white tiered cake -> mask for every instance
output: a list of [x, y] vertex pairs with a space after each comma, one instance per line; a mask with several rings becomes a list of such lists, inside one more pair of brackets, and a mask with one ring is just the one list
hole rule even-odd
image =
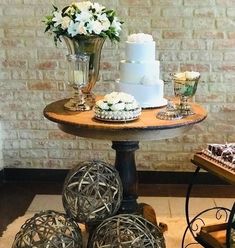
[[133, 95], [139, 103], [141, 107], [145, 108], [152, 107], [160, 107], [166, 105], [167, 100], [163, 98], [163, 94], [164, 88], [163, 81], [159, 79], [159, 70], [160, 66], [159, 62], [155, 58], [155, 43], [151, 35], [140, 33], [130, 35], [127, 40], [125, 46], [125, 60], [120, 61], [120, 79], [117, 85], [118, 90]]

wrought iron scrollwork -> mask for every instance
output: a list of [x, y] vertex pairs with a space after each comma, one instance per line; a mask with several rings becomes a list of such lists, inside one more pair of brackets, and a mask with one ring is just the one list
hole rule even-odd
[[[228, 222], [231, 210], [227, 208], [223, 207], [213, 207], [206, 209], [198, 214], [193, 218], [190, 221], [189, 212], [189, 202], [190, 196], [195, 179], [197, 175], [200, 170], [200, 167], [197, 167], [195, 171], [192, 179], [188, 187], [186, 198], [185, 209], [186, 216], [187, 226], [184, 232], [181, 245], [182, 248], [187, 248], [194, 245], [198, 244], [197, 239], [197, 235], [201, 228], [206, 225], [205, 219], [204, 218], [206, 213], [210, 212], [215, 211], [215, 219], [218, 221]], [[185, 240], [188, 233], [192, 234], [191, 235], [195, 241], [185, 244]]]

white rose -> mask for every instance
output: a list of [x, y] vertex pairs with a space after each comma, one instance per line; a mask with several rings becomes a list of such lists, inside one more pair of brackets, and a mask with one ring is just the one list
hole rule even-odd
[[82, 22], [89, 22], [92, 17], [92, 14], [88, 11], [84, 11], [78, 14], [76, 14], [76, 16], [75, 21]]
[[116, 98], [110, 97], [108, 97], [104, 100], [106, 100], [108, 104], [115, 104], [119, 102], [120, 100], [117, 96]]
[[66, 16], [65, 16], [62, 21], [61, 28], [65, 30], [66, 29], [67, 29], [69, 25], [71, 20], [70, 17]]
[[93, 9], [95, 9], [95, 12], [98, 13], [103, 12], [101, 11], [105, 9], [106, 8], [98, 3], [94, 3], [92, 6]]
[[140, 43], [153, 41], [153, 39], [152, 35], [142, 33], [138, 33], [136, 34], [132, 34], [128, 36], [128, 42], [133, 42]]
[[96, 21], [92, 20], [88, 23], [87, 28], [87, 29], [89, 33], [93, 33], [94, 32], [96, 34], [100, 34], [102, 32], [103, 28], [102, 24], [97, 19]]
[[133, 104], [131, 103], [126, 103], [125, 105], [125, 109], [128, 110], [132, 110], [133, 108]]
[[107, 31], [108, 30], [110, 26], [110, 22], [109, 19], [108, 19], [106, 14], [104, 13], [100, 15], [99, 15], [97, 19], [98, 20], [102, 23], [103, 29], [103, 31]]
[[111, 107], [110, 105], [110, 109], [113, 111], [117, 111], [124, 110], [125, 106], [125, 104], [121, 102], [122, 103], [117, 103], [112, 105]]
[[176, 73], [174, 76], [175, 79], [185, 81], [186, 79], [185, 72], [179, 72], [181, 73]]
[[193, 80], [199, 78], [200, 74], [199, 72], [190, 71], [192, 72], [188, 71], [186, 71], [185, 74], [186, 79], [191, 80]]
[[78, 9], [82, 12], [83, 11], [87, 11], [91, 8], [89, 7], [92, 7], [92, 3], [89, 1], [85, 1], [81, 2], [78, 2], [74, 3]]
[[133, 101], [134, 99], [134, 97], [133, 96], [123, 92], [122, 91], [119, 95], [120, 100], [123, 102], [129, 103]]
[[109, 108], [108, 104], [102, 100], [100, 100], [96, 102], [96, 104], [99, 108], [104, 110], [108, 110]]

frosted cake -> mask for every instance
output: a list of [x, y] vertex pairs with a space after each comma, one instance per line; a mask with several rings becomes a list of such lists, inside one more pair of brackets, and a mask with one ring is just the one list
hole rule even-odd
[[141, 108], [138, 103], [133, 96], [123, 92], [112, 92], [112, 93], [105, 95], [103, 99], [96, 102], [94, 109], [95, 113], [95, 118], [97, 119], [109, 121], [129, 121], [137, 119], [140, 116], [141, 112]]
[[131, 34], [125, 44], [125, 59], [120, 61], [120, 80], [118, 81], [117, 90], [125, 92], [134, 96], [139, 103], [141, 107], [158, 107], [166, 105], [167, 101], [163, 98], [164, 92], [164, 86], [163, 81], [159, 79], [160, 69], [160, 62], [155, 59], [156, 45], [151, 35], [147, 34], [140, 33], [136, 34]]

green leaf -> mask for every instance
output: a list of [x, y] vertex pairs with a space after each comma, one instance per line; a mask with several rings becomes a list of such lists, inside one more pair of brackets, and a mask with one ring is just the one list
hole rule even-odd
[[59, 9], [54, 5], [52, 5], [55, 11], [57, 11]]
[[62, 11], [62, 15], [63, 15], [70, 6], [67, 6], [63, 8]]
[[48, 26], [46, 27], [44, 32], [46, 32], [50, 30], [50, 26]]

